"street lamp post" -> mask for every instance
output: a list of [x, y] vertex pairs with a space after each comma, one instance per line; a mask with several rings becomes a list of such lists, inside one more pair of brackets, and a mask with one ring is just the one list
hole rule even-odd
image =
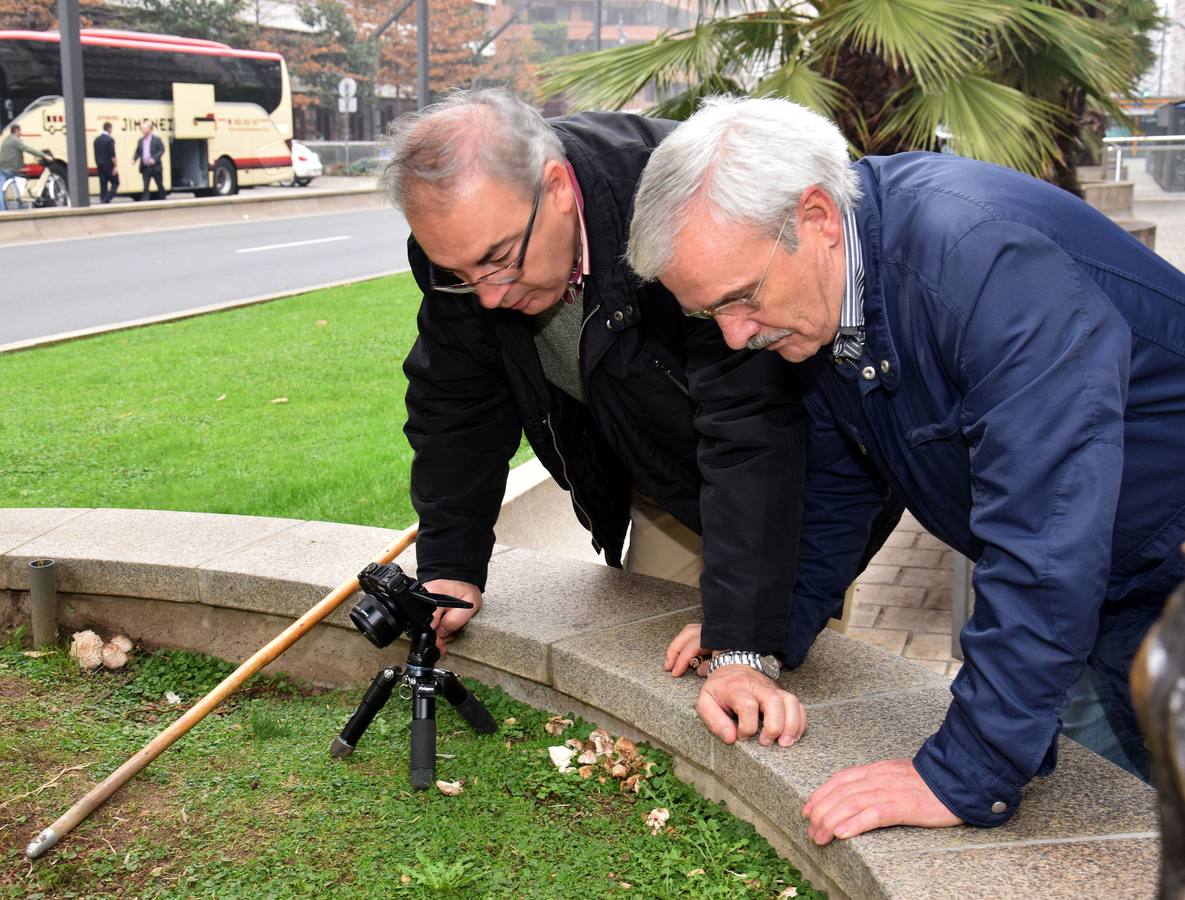
[[71, 204], [76, 207], [89, 207], [89, 192], [84, 109], [84, 83], [80, 31], [79, 0], [58, 0], [62, 87], [66, 121], [67, 163], [67, 188]]

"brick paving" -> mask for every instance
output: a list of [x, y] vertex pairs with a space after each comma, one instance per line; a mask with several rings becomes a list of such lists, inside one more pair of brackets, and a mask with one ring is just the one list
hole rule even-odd
[[[952, 559], [954, 552], [924, 530], [907, 512], [896, 530], [857, 581], [847, 634], [953, 678], [962, 663], [950, 656]], [[1145, 171], [1143, 160], [1134, 160], [1128, 167], [1128, 177], [1135, 183], [1133, 209], [1134, 216], [1157, 224], [1156, 251], [1176, 267], [1185, 269], [1185, 192], [1165, 193]]]

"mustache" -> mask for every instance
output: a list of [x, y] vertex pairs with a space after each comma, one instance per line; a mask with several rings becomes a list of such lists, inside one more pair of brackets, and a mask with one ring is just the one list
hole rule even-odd
[[746, 349], [755, 350], [761, 350], [778, 341], [794, 333], [791, 329], [782, 329], [756, 335], [748, 340], [746, 344]]

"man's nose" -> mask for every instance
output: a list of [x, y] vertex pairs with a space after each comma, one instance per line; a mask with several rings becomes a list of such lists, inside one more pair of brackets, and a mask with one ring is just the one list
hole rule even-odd
[[496, 309], [501, 305], [511, 285], [499, 285], [482, 282], [477, 285], [476, 291], [479, 303], [485, 309]]
[[749, 339], [759, 330], [757, 325], [742, 316], [718, 316], [715, 320], [727, 345], [734, 350], [744, 349]]

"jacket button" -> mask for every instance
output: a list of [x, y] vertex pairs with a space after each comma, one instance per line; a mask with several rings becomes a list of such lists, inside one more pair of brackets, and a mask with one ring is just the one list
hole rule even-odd
[[617, 322], [621, 322], [624, 317], [622, 312], [619, 310], [614, 312], [612, 316], [613, 320]]
[[997, 814], [1004, 813], [1007, 809], [1007, 805], [1002, 801], [996, 801], [991, 808], [992, 813]]
[[880, 362], [880, 370], [883, 374], [887, 374], [891, 371], [891, 367], [890, 363], [887, 359]]
[[860, 372], [865, 381], [873, 381], [876, 377], [876, 370], [871, 366], [866, 366]]

